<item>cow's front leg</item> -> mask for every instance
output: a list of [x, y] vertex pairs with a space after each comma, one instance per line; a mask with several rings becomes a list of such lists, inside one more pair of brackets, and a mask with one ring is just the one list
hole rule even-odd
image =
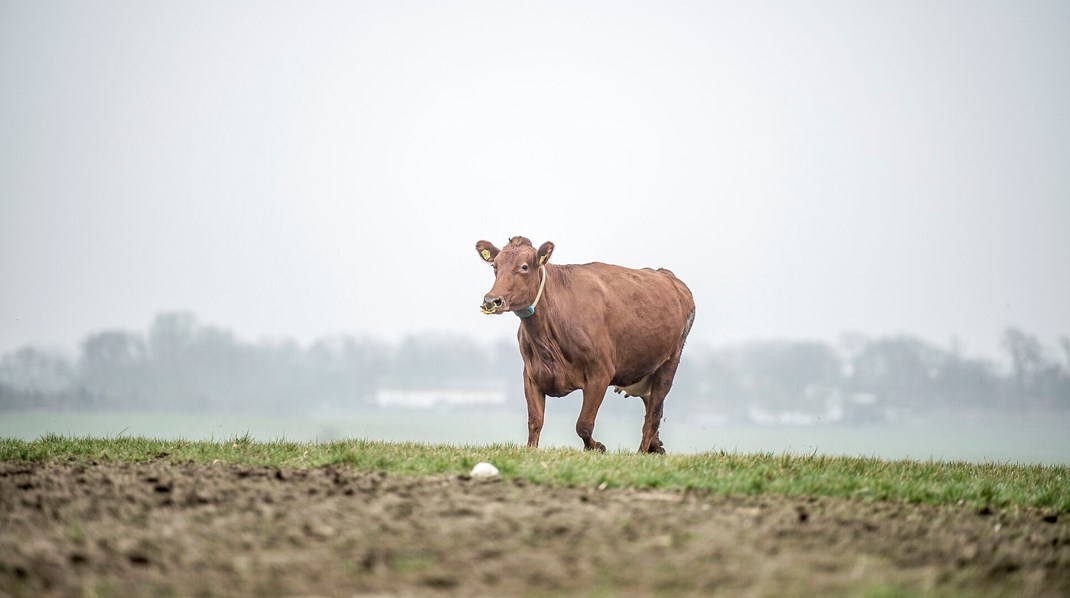
[[545, 400], [546, 400], [545, 394], [541, 392], [536, 384], [530, 379], [525, 370], [524, 383], [524, 391], [527, 404], [528, 418], [528, 437], [527, 446], [533, 448], [538, 447], [539, 440], [544, 421]]
[[583, 390], [583, 403], [576, 426], [576, 431], [584, 443], [584, 450], [596, 450], [604, 453], [606, 449], [605, 445], [592, 439], [596, 416], [610, 383], [608, 376], [604, 381], [600, 380], [592, 384], [590, 380]]

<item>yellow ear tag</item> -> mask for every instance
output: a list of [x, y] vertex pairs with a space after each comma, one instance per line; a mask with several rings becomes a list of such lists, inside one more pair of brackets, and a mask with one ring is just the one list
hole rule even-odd
[[490, 251], [487, 249], [483, 249], [482, 251], [481, 249], [481, 254], [484, 260], [486, 261], [490, 261], [491, 257]]
[[550, 254], [542, 255], [539, 259], [539, 265], [544, 265], [549, 255]]

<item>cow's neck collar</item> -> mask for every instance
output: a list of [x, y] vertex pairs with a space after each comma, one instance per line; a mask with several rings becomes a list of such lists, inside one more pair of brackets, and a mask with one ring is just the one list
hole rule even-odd
[[532, 304], [526, 308], [514, 311], [514, 314], [521, 319], [525, 319], [529, 318], [535, 314], [536, 306], [540, 300], [544, 290], [547, 276], [546, 273], [545, 266], [540, 266], [540, 272], [541, 278], [540, 283], [536, 297]]

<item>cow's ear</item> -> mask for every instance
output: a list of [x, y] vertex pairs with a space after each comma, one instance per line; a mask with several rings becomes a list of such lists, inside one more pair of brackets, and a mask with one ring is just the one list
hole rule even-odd
[[548, 262], [552, 254], [555, 245], [551, 242], [547, 241], [541, 245], [537, 253], [537, 263], [541, 266]]
[[485, 240], [481, 240], [476, 243], [476, 249], [482, 259], [491, 264], [500, 251], [500, 250], [491, 243]]

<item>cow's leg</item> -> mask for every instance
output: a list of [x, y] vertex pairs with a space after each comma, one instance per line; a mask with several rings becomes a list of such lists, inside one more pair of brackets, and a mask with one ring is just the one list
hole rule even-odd
[[546, 397], [529, 377], [525, 375], [524, 380], [524, 391], [527, 404], [528, 418], [528, 437], [527, 446], [533, 448], [538, 446], [540, 436], [544, 421], [544, 414]]
[[646, 409], [646, 414], [644, 420], [643, 435], [638, 453], [665, 453], [663, 445], [659, 437], [658, 432], [663, 415], [664, 395], [657, 402], [652, 393], [642, 396]]
[[594, 380], [590, 379], [583, 389], [583, 402], [576, 426], [576, 431], [584, 443], [584, 450], [597, 450], [604, 453], [606, 449], [603, 443], [593, 440], [593, 432], [596, 416], [609, 385], [611, 377], [607, 376], [603, 379]]
[[639, 449], [639, 453], [665, 453], [662, 442], [659, 436], [659, 430], [663, 415], [664, 400], [670, 389], [679, 364], [682, 351], [681, 346], [664, 365], [651, 376], [651, 390], [649, 394], [642, 397], [646, 408], [643, 430], [643, 435]]

